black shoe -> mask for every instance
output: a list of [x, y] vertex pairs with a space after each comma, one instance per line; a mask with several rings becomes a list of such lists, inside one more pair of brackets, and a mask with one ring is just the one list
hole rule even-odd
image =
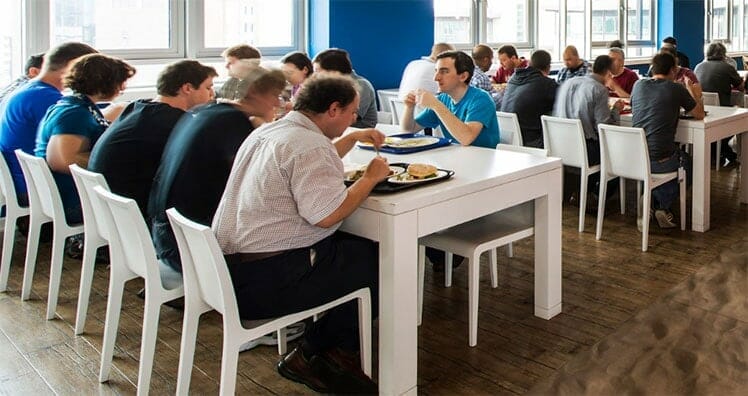
[[333, 386], [332, 392], [346, 394], [378, 394], [378, 385], [362, 371], [360, 356], [357, 352], [347, 351], [340, 348], [333, 348], [321, 354], [321, 357], [334, 371], [338, 378]]
[[277, 365], [277, 370], [280, 375], [288, 379], [305, 385], [316, 392], [321, 393], [329, 393], [333, 391], [331, 384], [335, 382], [334, 374], [330, 370], [329, 366], [320, 360], [319, 356], [315, 355], [309, 357], [305, 356], [300, 346], [297, 347], [281, 359]]
[[65, 255], [72, 259], [82, 259], [83, 255], [84, 243], [83, 234], [78, 234], [67, 238], [65, 246]]

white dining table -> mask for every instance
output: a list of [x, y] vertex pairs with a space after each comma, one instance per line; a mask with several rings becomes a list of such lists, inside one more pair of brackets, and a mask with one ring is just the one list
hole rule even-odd
[[[691, 154], [693, 159], [692, 214], [692, 230], [700, 232], [704, 232], [710, 230], [710, 185], [711, 155], [710, 144], [733, 135], [744, 134], [748, 129], [748, 109], [736, 107], [704, 106], [708, 113], [704, 120], [683, 119], [679, 120], [675, 141], [692, 144]], [[748, 173], [741, 169], [740, 176], [740, 203], [748, 203]], [[621, 115], [621, 126], [632, 126], [632, 114]], [[748, 151], [748, 137], [743, 136], [740, 149], [744, 156]]]
[[[534, 200], [535, 213], [534, 302], [534, 315], [548, 320], [562, 311], [561, 282], [562, 271], [561, 252], [562, 163], [560, 159], [533, 156], [528, 154], [473, 147], [451, 146], [405, 155], [382, 154], [391, 162], [430, 163], [442, 169], [452, 170], [456, 173], [450, 179], [389, 194], [373, 194], [342, 224], [342, 230], [379, 242], [379, 375], [378, 380], [380, 393], [390, 395], [417, 394], [417, 250], [419, 237], [525, 202]], [[355, 148], [343, 159], [346, 164], [366, 164], [375, 155], [373, 151]]]

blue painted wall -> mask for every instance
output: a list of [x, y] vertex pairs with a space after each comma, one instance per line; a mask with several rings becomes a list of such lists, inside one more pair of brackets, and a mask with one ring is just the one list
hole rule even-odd
[[409, 61], [429, 54], [433, 44], [434, 30], [433, 0], [310, 0], [310, 45], [309, 52], [312, 57], [317, 53], [327, 48], [336, 47], [347, 50], [350, 54], [355, 71], [370, 80], [376, 89], [385, 89], [399, 86], [400, 78], [405, 67]]

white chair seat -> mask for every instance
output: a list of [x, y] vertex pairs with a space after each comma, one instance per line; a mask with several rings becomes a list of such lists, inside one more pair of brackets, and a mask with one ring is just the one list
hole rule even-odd
[[[469, 346], [477, 345], [477, 328], [480, 272], [479, 267], [481, 253], [489, 251], [490, 261], [491, 286], [498, 287], [498, 275], [496, 247], [508, 245], [511, 257], [511, 243], [533, 235], [534, 231], [534, 202], [530, 201], [426, 236], [419, 239], [418, 263], [418, 324], [422, 322], [423, 289], [425, 266], [425, 246], [446, 251], [445, 269], [445, 286], [451, 286], [452, 264], [452, 254], [462, 255], [468, 260], [469, 326]], [[518, 146], [510, 146], [499, 144], [497, 149], [547, 156], [547, 150]]]

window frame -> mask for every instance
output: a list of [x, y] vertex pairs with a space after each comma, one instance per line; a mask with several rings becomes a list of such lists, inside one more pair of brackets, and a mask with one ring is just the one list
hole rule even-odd
[[[108, 54], [126, 59], [130, 61], [141, 61], [150, 62], [160, 60], [168, 60], [186, 58], [218, 58], [225, 48], [209, 48], [204, 46], [204, 16], [203, 12], [205, 0], [168, 0], [170, 7], [169, 22], [172, 26], [169, 41], [169, 47], [161, 49], [116, 49], [98, 48]], [[40, 53], [46, 51], [50, 47], [51, 39], [50, 19], [51, 15], [51, 0], [24, 0], [24, 11], [25, 19], [23, 29], [25, 40], [26, 54]], [[291, 46], [281, 47], [258, 47], [264, 56], [273, 57], [278, 57], [295, 50], [303, 50], [306, 43], [306, 24], [307, 2], [303, 0], [293, 0], [294, 10], [294, 20], [292, 26], [293, 32], [292, 36], [294, 41]]]
[[[619, 0], [618, 13], [619, 17], [618, 26], [619, 36], [617, 39], [623, 43], [627, 51], [632, 48], [650, 48], [657, 49], [658, 40], [656, 39], [657, 35], [657, 1], [650, 0], [650, 26], [651, 38], [648, 40], [628, 40], [628, 23], [627, 2], [633, 0]], [[606, 48], [610, 41], [590, 41], [591, 46], [590, 50]], [[588, 4], [589, 20], [591, 25], [592, 17], [591, 1]]]

